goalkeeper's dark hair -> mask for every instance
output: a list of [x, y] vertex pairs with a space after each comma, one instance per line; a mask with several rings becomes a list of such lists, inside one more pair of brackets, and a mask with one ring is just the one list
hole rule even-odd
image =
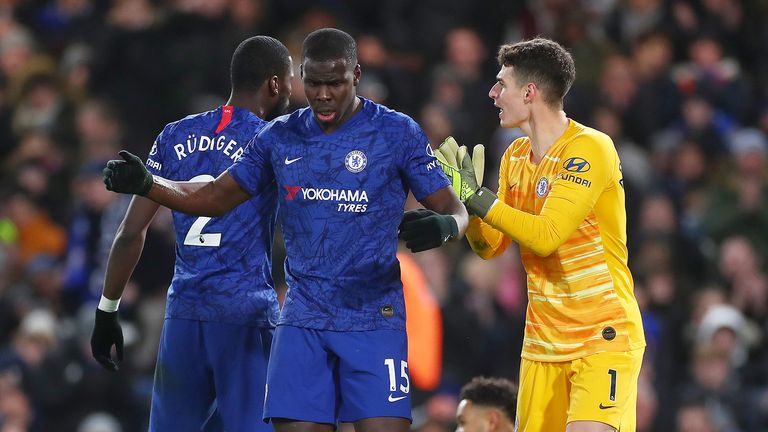
[[348, 67], [355, 67], [357, 64], [357, 47], [354, 38], [346, 32], [332, 28], [323, 28], [310, 33], [305, 39], [302, 46], [301, 59], [302, 63], [307, 58], [317, 61], [325, 61], [341, 59], [345, 60]]
[[281, 77], [288, 73], [290, 65], [290, 54], [288, 50], [281, 42], [274, 38], [266, 36], [255, 36], [245, 40], [238, 45], [233, 54], [230, 68], [232, 91], [255, 91], [267, 80], [273, 76]]
[[574, 61], [570, 53], [562, 46], [556, 42], [545, 38], [537, 38], [512, 44], [506, 44], [501, 46], [498, 53], [497, 59], [500, 66], [514, 66], [514, 74], [518, 84], [533, 82], [542, 90], [543, 100], [550, 106], [559, 106], [575, 79], [576, 74]]
[[460, 395], [460, 400], [466, 399], [474, 404], [483, 406], [496, 408], [500, 410], [507, 416], [510, 421], [514, 421], [516, 417], [517, 393], [517, 386], [509, 380], [502, 378], [475, 377], [468, 383], [462, 387]]

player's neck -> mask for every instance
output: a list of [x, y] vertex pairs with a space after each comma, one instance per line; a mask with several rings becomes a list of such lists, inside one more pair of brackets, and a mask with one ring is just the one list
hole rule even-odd
[[237, 94], [232, 94], [228, 100], [225, 105], [230, 106], [234, 106], [240, 108], [245, 109], [251, 112], [261, 119], [265, 119], [266, 109], [259, 103], [258, 98], [254, 97], [244, 97]]
[[524, 124], [521, 128], [527, 135], [530, 139], [533, 156], [533, 162], [537, 164], [540, 162], [546, 153], [559, 138], [564, 134], [568, 127], [569, 122], [564, 111], [560, 110], [540, 109], [532, 112], [528, 122]]

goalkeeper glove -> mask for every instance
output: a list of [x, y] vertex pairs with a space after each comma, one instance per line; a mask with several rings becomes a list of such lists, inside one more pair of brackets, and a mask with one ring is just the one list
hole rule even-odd
[[458, 226], [455, 218], [451, 215], [443, 215], [427, 209], [417, 209], [405, 212], [399, 227], [399, 237], [405, 241], [408, 248], [413, 252], [419, 252], [438, 247], [449, 240], [458, 236]]
[[119, 154], [124, 160], [112, 160], [108, 161], [103, 171], [103, 180], [108, 190], [121, 193], [135, 194], [144, 196], [150, 191], [153, 181], [153, 177], [148, 171], [139, 157], [123, 149]]
[[106, 369], [116, 371], [120, 368], [111, 356], [111, 348], [114, 344], [116, 351], [116, 361], [123, 361], [123, 333], [118, 318], [118, 312], [107, 312], [97, 309], [95, 321], [90, 343], [93, 358]]
[[496, 200], [496, 195], [487, 188], [481, 187], [484, 174], [484, 147], [481, 143], [475, 146], [472, 157], [468, 154], [466, 146], [459, 146], [453, 137], [449, 136], [441, 145], [436, 152], [436, 156], [443, 170], [448, 177], [454, 190], [459, 198], [465, 205], [470, 213], [484, 218]]

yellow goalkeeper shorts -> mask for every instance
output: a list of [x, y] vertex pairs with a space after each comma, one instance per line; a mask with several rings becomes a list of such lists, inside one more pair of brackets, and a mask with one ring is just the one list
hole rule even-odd
[[644, 348], [624, 352], [603, 352], [566, 362], [542, 362], [523, 359], [521, 364], [517, 411], [517, 432], [565, 432], [567, 423], [575, 421], [596, 421], [610, 425], [620, 432], [635, 432], [637, 388]]

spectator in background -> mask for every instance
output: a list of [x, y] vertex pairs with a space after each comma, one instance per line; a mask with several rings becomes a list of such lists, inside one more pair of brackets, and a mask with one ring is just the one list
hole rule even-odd
[[679, 409], [676, 416], [677, 432], [725, 432], [715, 426], [713, 419], [705, 403], [696, 401], [691, 401], [683, 404]]
[[83, 303], [96, 302], [100, 297], [104, 274], [108, 255], [116, 230], [120, 223], [131, 197], [116, 195], [106, 190], [101, 179], [102, 162], [93, 162], [82, 166], [73, 185], [73, 194], [77, 204], [73, 217], [68, 229], [69, 234], [67, 243], [63, 285], [64, 306], [70, 313], [77, 311]]

